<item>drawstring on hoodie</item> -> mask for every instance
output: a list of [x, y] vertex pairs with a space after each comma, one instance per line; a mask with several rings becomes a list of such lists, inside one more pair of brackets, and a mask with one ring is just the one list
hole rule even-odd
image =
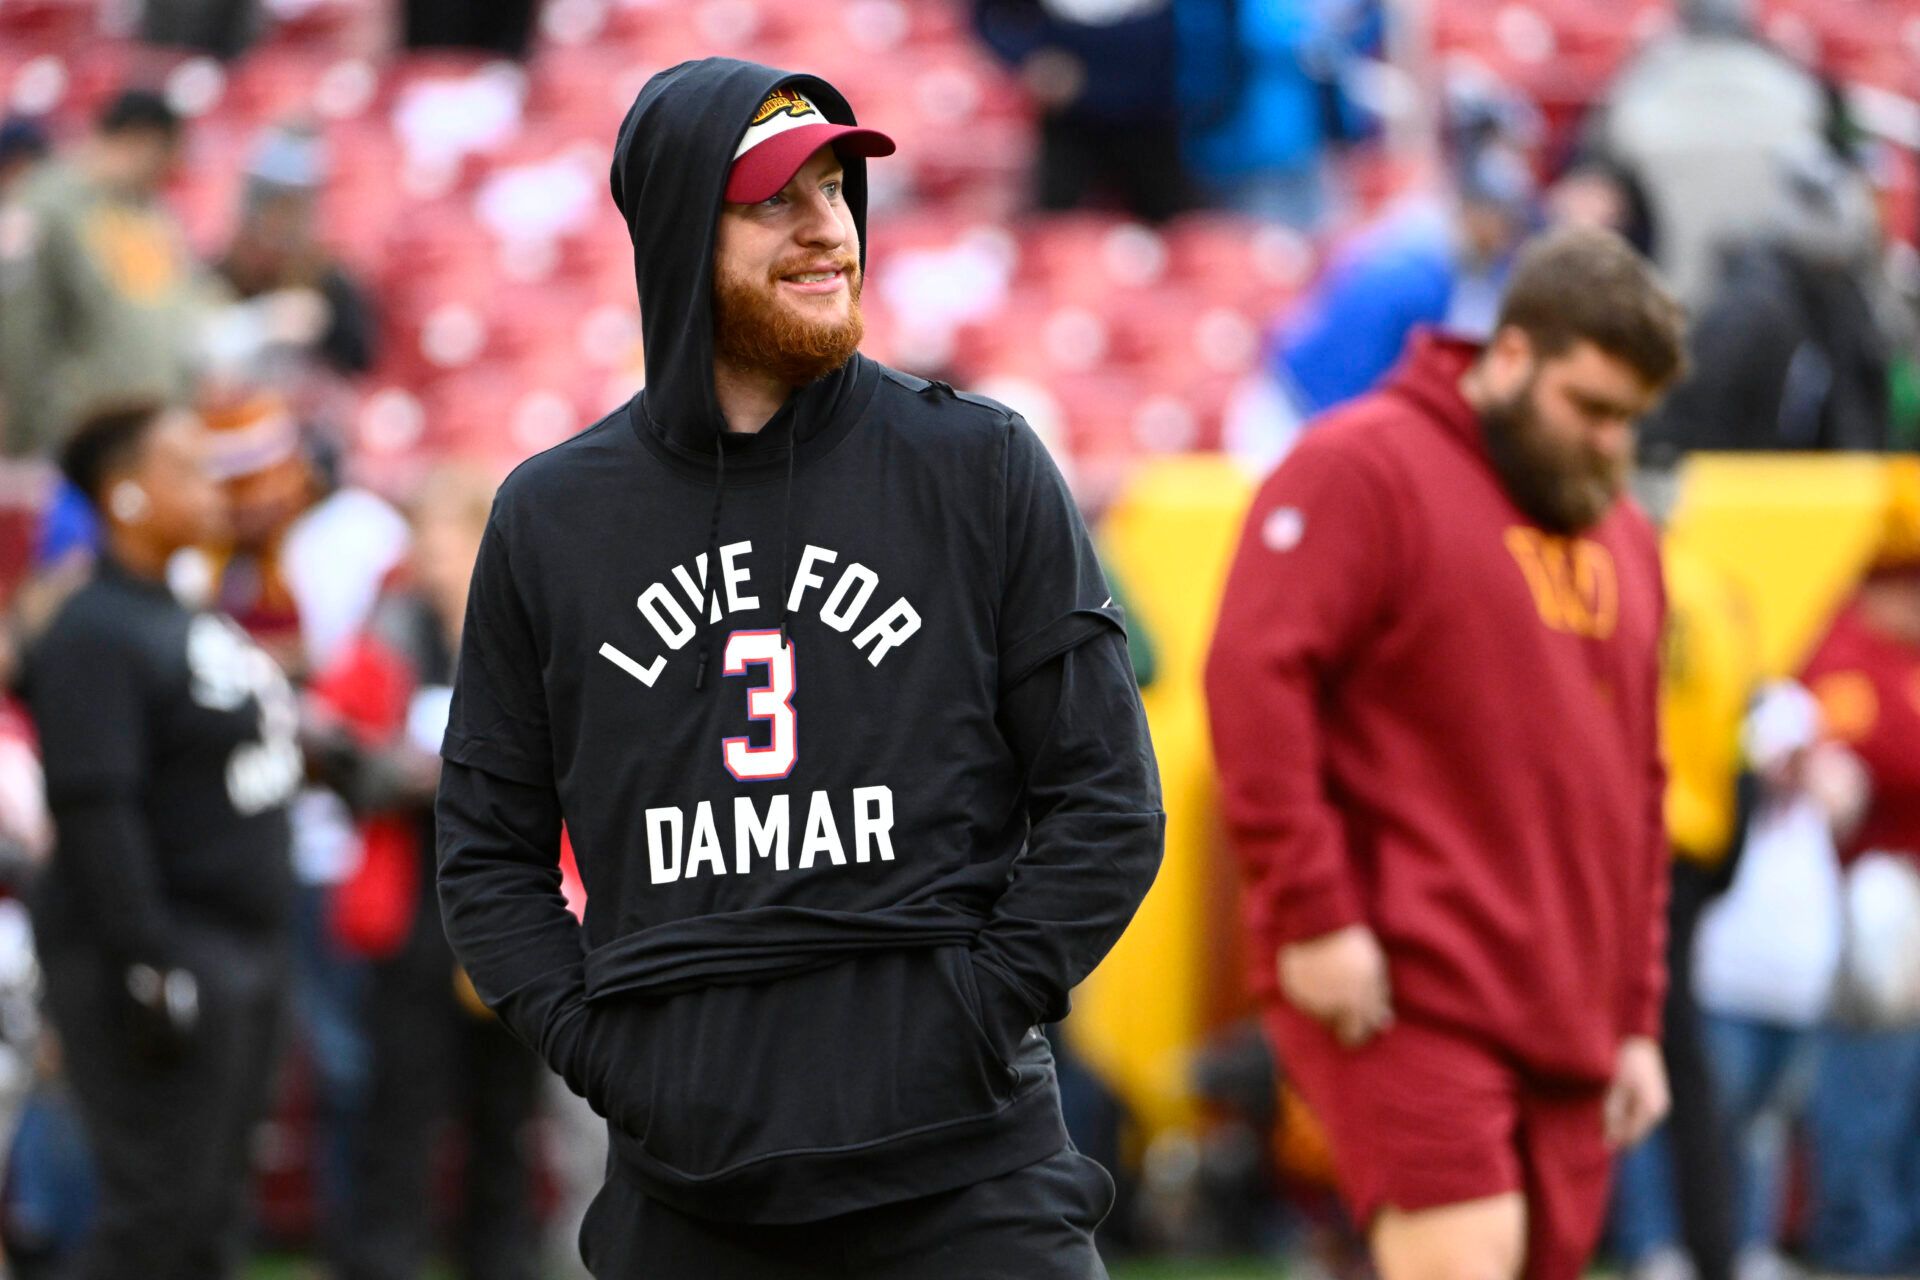
[[696, 692], [704, 689], [711, 651], [710, 634], [713, 614], [718, 605], [718, 581], [720, 574], [718, 564], [718, 541], [724, 485], [724, 446], [717, 432], [714, 438], [716, 454], [715, 489], [710, 520], [701, 614], [699, 621], [701, 644], [694, 685]]
[[[718, 605], [719, 576], [718, 543], [724, 484], [724, 445], [717, 432], [715, 438], [715, 489], [710, 520], [700, 622], [701, 642], [694, 684], [695, 691], [703, 691], [710, 662], [712, 616]], [[781, 606], [779, 630], [783, 649], [790, 647], [789, 621], [790, 609], [788, 578], [793, 498], [799, 426], [799, 409], [797, 405], [791, 419], [782, 520], [782, 539], [779, 581]]]
[[790, 602], [790, 589], [788, 583], [789, 556], [795, 469], [795, 458], [798, 446], [799, 408], [797, 404], [790, 425], [787, 471], [782, 521], [782, 543], [779, 579], [781, 598], [780, 630], [782, 649], [790, 648], [789, 624]]

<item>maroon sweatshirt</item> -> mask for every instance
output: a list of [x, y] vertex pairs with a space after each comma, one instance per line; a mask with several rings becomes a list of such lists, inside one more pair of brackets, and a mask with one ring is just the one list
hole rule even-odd
[[1262, 487], [1245, 522], [1205, 675], [1225, 816], [1245, 870], [1256, 989], [1274, 996], [1277, 948], [1364, 921], [1387, 950], [1396, 1013], [1482, 1034], [1532, 1074], [1581, 1083], [1610, 1079], [1622, 1037], [1657, 1033], [1663, 986], [1667, 855], [1657, 737], [1658, 643], [1664, 611], [1656, 537], [1644, 515], [1624, 500], [1587, 534], [1571, 539], [1546, 534], [1510, 501], [1486, 453], [1480, 421], [1457, 389], [1478, 348], [1422, 333], [1382, 389], [1325, 416]]

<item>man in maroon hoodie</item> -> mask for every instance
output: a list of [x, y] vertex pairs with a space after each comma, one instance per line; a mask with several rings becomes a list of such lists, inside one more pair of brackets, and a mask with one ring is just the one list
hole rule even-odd
[[1492, 339], [1484, 348], [1422, 332], [1384, 386], [1317, 423], [1256, 496], [1227, 585], [1206, 676], [1225, 815], [1245, 868], [1256, 980], [1283, 1065], [1326, 1127], [1344, 1197], [1368, 1236], [1382, 1280], [1572, 1280], [1592, 1247], [1605, 1206], [1611, 1149], [1639, 1140], [1668, 1103], [1659, 1049], [1666, 861], [1655, 706], [1662, 595], [1655, 532], [1622, 494], [1640, 418], [1682, 365], [1682, 315], [1642, 260], [1609, 232], [1565, 231], [1535, 242], [1517, 261]]

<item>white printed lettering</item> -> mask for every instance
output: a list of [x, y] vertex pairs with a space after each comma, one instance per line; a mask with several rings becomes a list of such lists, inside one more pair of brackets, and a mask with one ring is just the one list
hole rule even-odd
[[[694, 565], [698, 573], [698, 582], [685, 565], [674, 566], [673, 572], [694, 610], [700, 609], [705, 592], [707, 577], [705, 552], [695, 556]], [[716, 598], [712, 603], [711, 620], [717, 621], [722, 617], [720, 601]]]
[[742, 541], [719, 547], [722, 569], [721, 578], [725, 593], [727, 612], [732, 613], [760, 607], [757, 596], [739, 594], [740, 586], [748, 582], [750, 577], [749, 571], [735, 564], [736, 557], [751, 553], [752, 547], [751, 541]]
[[712, 874], [725, 875], [727, 870], [721, 849], [710, 801], [701, 801], [696, 808], [693, 830], [686, 863], [685, 876], [689, 880], [698, 875], [702, 864], [711, 864]]
[[[848, 565], [823, 607], [821, 617], [830, 626], [843, 633], [849, 630], [865, 607], [878, 584], [877, 575], [860, 563], [855, 562]], [[850, 605], [845, 601], [850, 592], [855, 596]]]
[[853, 806], [856, 861], [862, 863], [871, 861], [871, 851], [877, 851], [882, 861], [893, 861], [895, 857], [890, 837], [893, 820], [893, 800], [890, 786], [857, 787], [853, 791]]
[[[673, 653], [681, 650], [703, 629], [702, 616], [711, 622], [769, 607], [753, 589], [755, 571], [753, 542], [742, 540], [720, 546], [712, 565], [706, 552], [672, 568], [637, 597], [638, 610], [667, 651], [645, 663], [613, 641], [598, 647], [599, 655], [650, 689], [657, 684]], [[809, 543], [803, 547], [784, 602], [788, 612], [800, 612], [810, 592], [823, 593], [816, 614], [832, 630], [849, 637], [873, 668], [925, 628], [922, 614], [906, 597], [899, 597], [875, 616], [867, 615], [880, 589], [879, 574], [864, 564], [846, 559], [833, 549]], [[769, 685], [750, 690], [750, 699], [770, 687], [786, 737], [777, 732], [770, 746], [754, 746], [752, 738], [729, 739], [724, 763], [738, 780], [769, 781], [787, 776], [794, 716], [788, 696], [794, 683], [791, 673], [783, 680], [769, 665]], [[791, 653], [785, 629], [775, 633], [765, 619], [754, 624], [763, 632], [780, 635], [779, 653], [790, 663]], [[750, 707], [750, 717], [760, 721], [775, 716], [772, 702]], [[756, 754], [752, 768], [746, 768], [734, 757], [750, 750]], [[726, 674], [743, 674], [730, 651]], [[707, 591], [710, 572], [720, 575], [710, 600]], [[840, 569], [830, 586], [823, 570], [827, 565]], [[745, 661], [771, 662], [756, 650]], [[752, 627], [733, 635], [757, 634]]]
[[803, 870], [813, 867], [816, 853], [825, 852], [834, 865], [846, 865], [846, 859], [826, 792], [815, 790], [811, 795], [807, 824], [798, 865]]
[[918, 613], [903, 596], [857, 635], [853, 642], [856, 648], [864, 649], [870, 642], [877, 641], [868, 657], [869, 665], [878, 666], [882, 657], [916, 633], [921, 628], [921, 619]]
[[652, 663], [644, 666], [610, 643], [603, 643], [599, 650], [599, 654], [630, 675], [651, 688], [666, 664], [664, 655], [656, 657]]
[[734, 805], [736, 873], [743, 874], [751, 872], [753, 855], [765, 858], [771, 854], [775, 871], [788, 871], [789, 826], [788, 822], [789, 806], [787, 794], [779, 794], [771, 798], [765, 823], [761, 823], [750, 796], [735, 797]]
[[676, 807], [647, 808], [644, 815], [649, 853], [651, 880], [652, 884], [670, 883], [680, 878], [683, 828], [682, 812]]
[[809, 544], [804, 548], [788, 599], [788, 611], [798, 611], [804, 592], [810, 587], [824, 586], [824, 577], [811, 571], [815, 563], [831, 564], [837, 560], [837, 554], [830, 550]]
[[669, 593], [664, 583], [656, 583], [649, 586], [638, 598], [637, 605], [645, 618], [669, 649], [678, 651], [695, 635], [695, 624], [684, 608]]

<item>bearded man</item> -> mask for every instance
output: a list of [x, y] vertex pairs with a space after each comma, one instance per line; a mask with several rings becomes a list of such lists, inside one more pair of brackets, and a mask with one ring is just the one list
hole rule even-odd
[[1266, 482], [1253, 503], [1227, 585], [1205, 677], [1226, 819], [1245, 870], [1255, 983], [1281, 1063], [1326, 1127], [1340, 1187], [1385, 1280], [1573, 1280], [1595, 1242], [1606, 1202], [1610, 1153], [1644, 1136], [1668, 1105], [1659, 1047], [1667, 857], [1655, 707], [1663, 600], [1654, 530], [1623, 493], [1640, 419], [1682, 365], [1682, 315], [1642, 260], [1613, 234], [1579, 229], [1538, 240], [1518, 258], [1492, 338], [1484, 348], [1423, 332], [1383, 388], [1326, 416]]
[[[1159, 784], [1121, 622], [1072, 499], [1036, 436], [1011, 409], [885, 368], [859, 354], [867, 158], [893, 151], [824, 80], [710, 58], [655, 75], [625, 117], [612, 168], [612, 190], [633, 241], [648, 365], [646, 390], [593, 428], [520, 466], [499, 491], [475, 567], [446, 736], [437, 817], [441, 901], [448, 937], [481, 998], [609, 1121], [609, 1178], [581, 1229], [582, 1257], [601, 1280], [1104, 1277], [1091, 1237], [1114, 1194], [1108, 1174], [1068, 1144], [1045, 1024], [1119, 936], [1154, 876], [1164, 839]], [[557, 867], [564, 818], [588, 898], [582, 926], [566, 911]]]

